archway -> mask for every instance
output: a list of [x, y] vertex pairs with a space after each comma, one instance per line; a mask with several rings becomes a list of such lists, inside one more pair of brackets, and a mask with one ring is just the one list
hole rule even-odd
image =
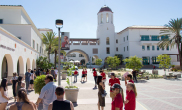
[[33, 58], [32, 65], [32, 69], [33, 71], [36, 67], [35, 60]]
[[5, 78], [9, 77], [7, 76], [12, 76], [13, 74], [13, 62], [12, 58], [10, 54], [5, 54], [5, 55], [2, 62], [2, 70], [1, 72], [2, 74], [1, 73], [2, 77], [1, 75], [2, 79]]
[[82, 50], [78, 49], [73, 49], [75, 50], [70, 50], [67, 54], [67, 55], [71, 53], [76, 52], [82, 54], [85, 58], [85, 64], [88, 63], [89, 59], [89, 57], [87, 53]]
[[85, 59], [83, 59], [80, 61], [81, 65], [84, 65], [85, 63]]
[[21, 55], [18, 59], [17, 64], [17, 71], [18, 77], [21, 73], [21, 75], [24, 74], [24, 64], [22, 56]]
[[98, 59], [98, 56], [96, 55], [95, 54], [92, 58], [92, 63], [96, 63], [96, 59]]
[[30, 64], [31, 66], [30, 61], [30, 60], [31, 59], [27, 58], [26, 69], [27, 72], [29, 68], [30, 69], [31, 69]]

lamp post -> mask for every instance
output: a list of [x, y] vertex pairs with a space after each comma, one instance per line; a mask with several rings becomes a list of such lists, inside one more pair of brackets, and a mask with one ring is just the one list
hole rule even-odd
[[57, 19], [55, 23], [56, 27], [57, 29], [58, 27], [58, 35], [59, 39], [58, 48], [58, 85], [60, 86], [61, 85], [60, 76], [61, 72], [60, 71], [60, 30], [63, 26], [63, 20], [59, 19]]

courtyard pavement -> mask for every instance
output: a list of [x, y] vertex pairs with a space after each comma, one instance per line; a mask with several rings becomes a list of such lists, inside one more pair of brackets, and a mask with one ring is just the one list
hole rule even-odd
[[[138, 94], [136, 102], [136, 110], [182, 110], [182, 79], [175, 80], [155, 79], [151, 79], [149, 80], [142, 80], [138, 82], [140, 83], [136, 83], [137, 92]], [[94, 84], [94, 80], [92, 74], [92, 73], [89, 68], [88, 71], [88, 81], [84, 83], [81, 83], [80, 80], [81, 76], [79, 75], [78, 78], [78, 82], [73, 84], [79, 87], [79, 90], [77, 103], [74, 103], [75, 107], [75, 110], [97, 110], [98, 94], [98, 89], [93, 90]], [[111, 110], [111, 99], [109, 93], [109, 87], [110, 86], [106, 85], [106, 90], [108, 94], [105, 99], [106, 99], [106, 105], [105, 110]], [[31, 101], [36, 102], [37, 99], [39, 95], [34, 93], [34, 91], [28, 94], [28, 96]], [[11, 98], [13, 96], [12, 93], [12, 87], [8, 85], [8, 94]], [[61, 80], [61, 84], [64, 88], [67, 84], [66, 85], [66, 80]], [[124, 81], [121, 81], [121, 85], [123, 88], [126, 92], [126, 88], [124, 84]], [[9, 101], [9, 105], [13, 104], [13, 99]], [[109, 78], [107, 76], [107, 80], [106, 84], [108, 84], [108, 82]], [[81, 75], [81, 70], [79, 70], [79, 72]]]

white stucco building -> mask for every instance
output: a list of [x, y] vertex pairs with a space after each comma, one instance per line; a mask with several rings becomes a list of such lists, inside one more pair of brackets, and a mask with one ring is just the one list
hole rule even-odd
[[[95, 39], [83, 38], [70, 38], [70, 50], [65, 52], [67, 52], [67, 54], [78, 53], [83, 55], [85, 59], [85, 62], [88, 63], [92, 62], [92, 57], [99, 58], [103, 59], [103, 64], [105, 59], [109, 56], [113, 56], [116, 54], [122, 54], [124, 59], [130, 56], [135, 56], [135, 55], [141, 58], [143, 58], [143, 64], [146, 65], [155, 65], [157, 64], [156, 59], [157, 56], [161, 54], [168, 54], [171, 56], [172, 60], [172, 64], [177, 65], [179, 65], [178, 55], [178, 52], [176, 48], [172, 48], [168, 47], [162, 49], [158, 48], [157, 44], [161, 39], [166, 38], [165, 36], [159, 37], [160, 35], [160, 31], [166, 29], [166, 27], [162, 26], [131, 26], [124, 29], [119, 32], [115, 32], [114, 19], [113, 11], [107, 6], [103, 6], [99, 11], [97, 14], [97, 36]], [[69, 59], [76, 60], [80, 60], [79, 55], [76, 54], [76, 57], [69, 57]], [[53, 57], [52, 60], [53, 62]]]
[[10, 5], [0, 5], [0, 63], [0, 79], [8, 77], [6, 78], [10, 79], [13, 75], [13, 72], [17, 72], [18, 74], [23, 75], [29, 68], [32, 69], [36, 68], [36, 59], [40, 57], [41, 56], [46, 56], [47, 54], [45, 51], [45, 46], [42, 42], [40, 33], [23, 7], [19, 5], [14, 6]]

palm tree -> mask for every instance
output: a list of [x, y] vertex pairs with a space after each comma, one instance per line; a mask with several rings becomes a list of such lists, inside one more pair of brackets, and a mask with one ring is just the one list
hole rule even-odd
[[[58, 44], [59, 38], [58, 37], [54, 39], [56, 40], [53, 41], [53, 46], [51, 50], [52, 51], [50, 52], [55, 54], [54, 64], [56, 68], [56, 62], [58, 61], [56, 61], [58, 50]], [[66, 52], [63, 50], [62, 50], [59, 52], [64, 54], [62, 55], [66, 55]], [[61, 42], [61, 41], [60, 40], [60, 42]]]
[[173, 47], [176, 45], [176, 48], [177, 46], [180, 62], [180, 67], [182, 71], [182, 57], [181, 59], [182, 55], [182, 51], [181, 38], [180, 31], [182, 28], [182, 18], [178, 19], [179, 18], [175, 19], [171, 19], [168, 24], [164, 25], [168, 28], [165, 30], [161, 30], [161, 34], [164, 34], [161, 36], [170, 36], [172, 32], [173, 34], [175, 35], [170, 38], [166, 39], [162, 39], [158, 44], [158, 45], [160, 48], [164, 48], [168, 46]]
[[46, 32], [48, 33], [43, 34], [45, 33], [42, 33], [42, 38], [43, 36], [42, 40], [44, 44], [45, 44], [47, 49], [48, 49], [48, 60], [50, 63], [50, 55], [51, 49], [54, 44], [55, 43], [53, 43], [55, 39], [54, 38], [56, 34], [57, 33], [51, 32]]

